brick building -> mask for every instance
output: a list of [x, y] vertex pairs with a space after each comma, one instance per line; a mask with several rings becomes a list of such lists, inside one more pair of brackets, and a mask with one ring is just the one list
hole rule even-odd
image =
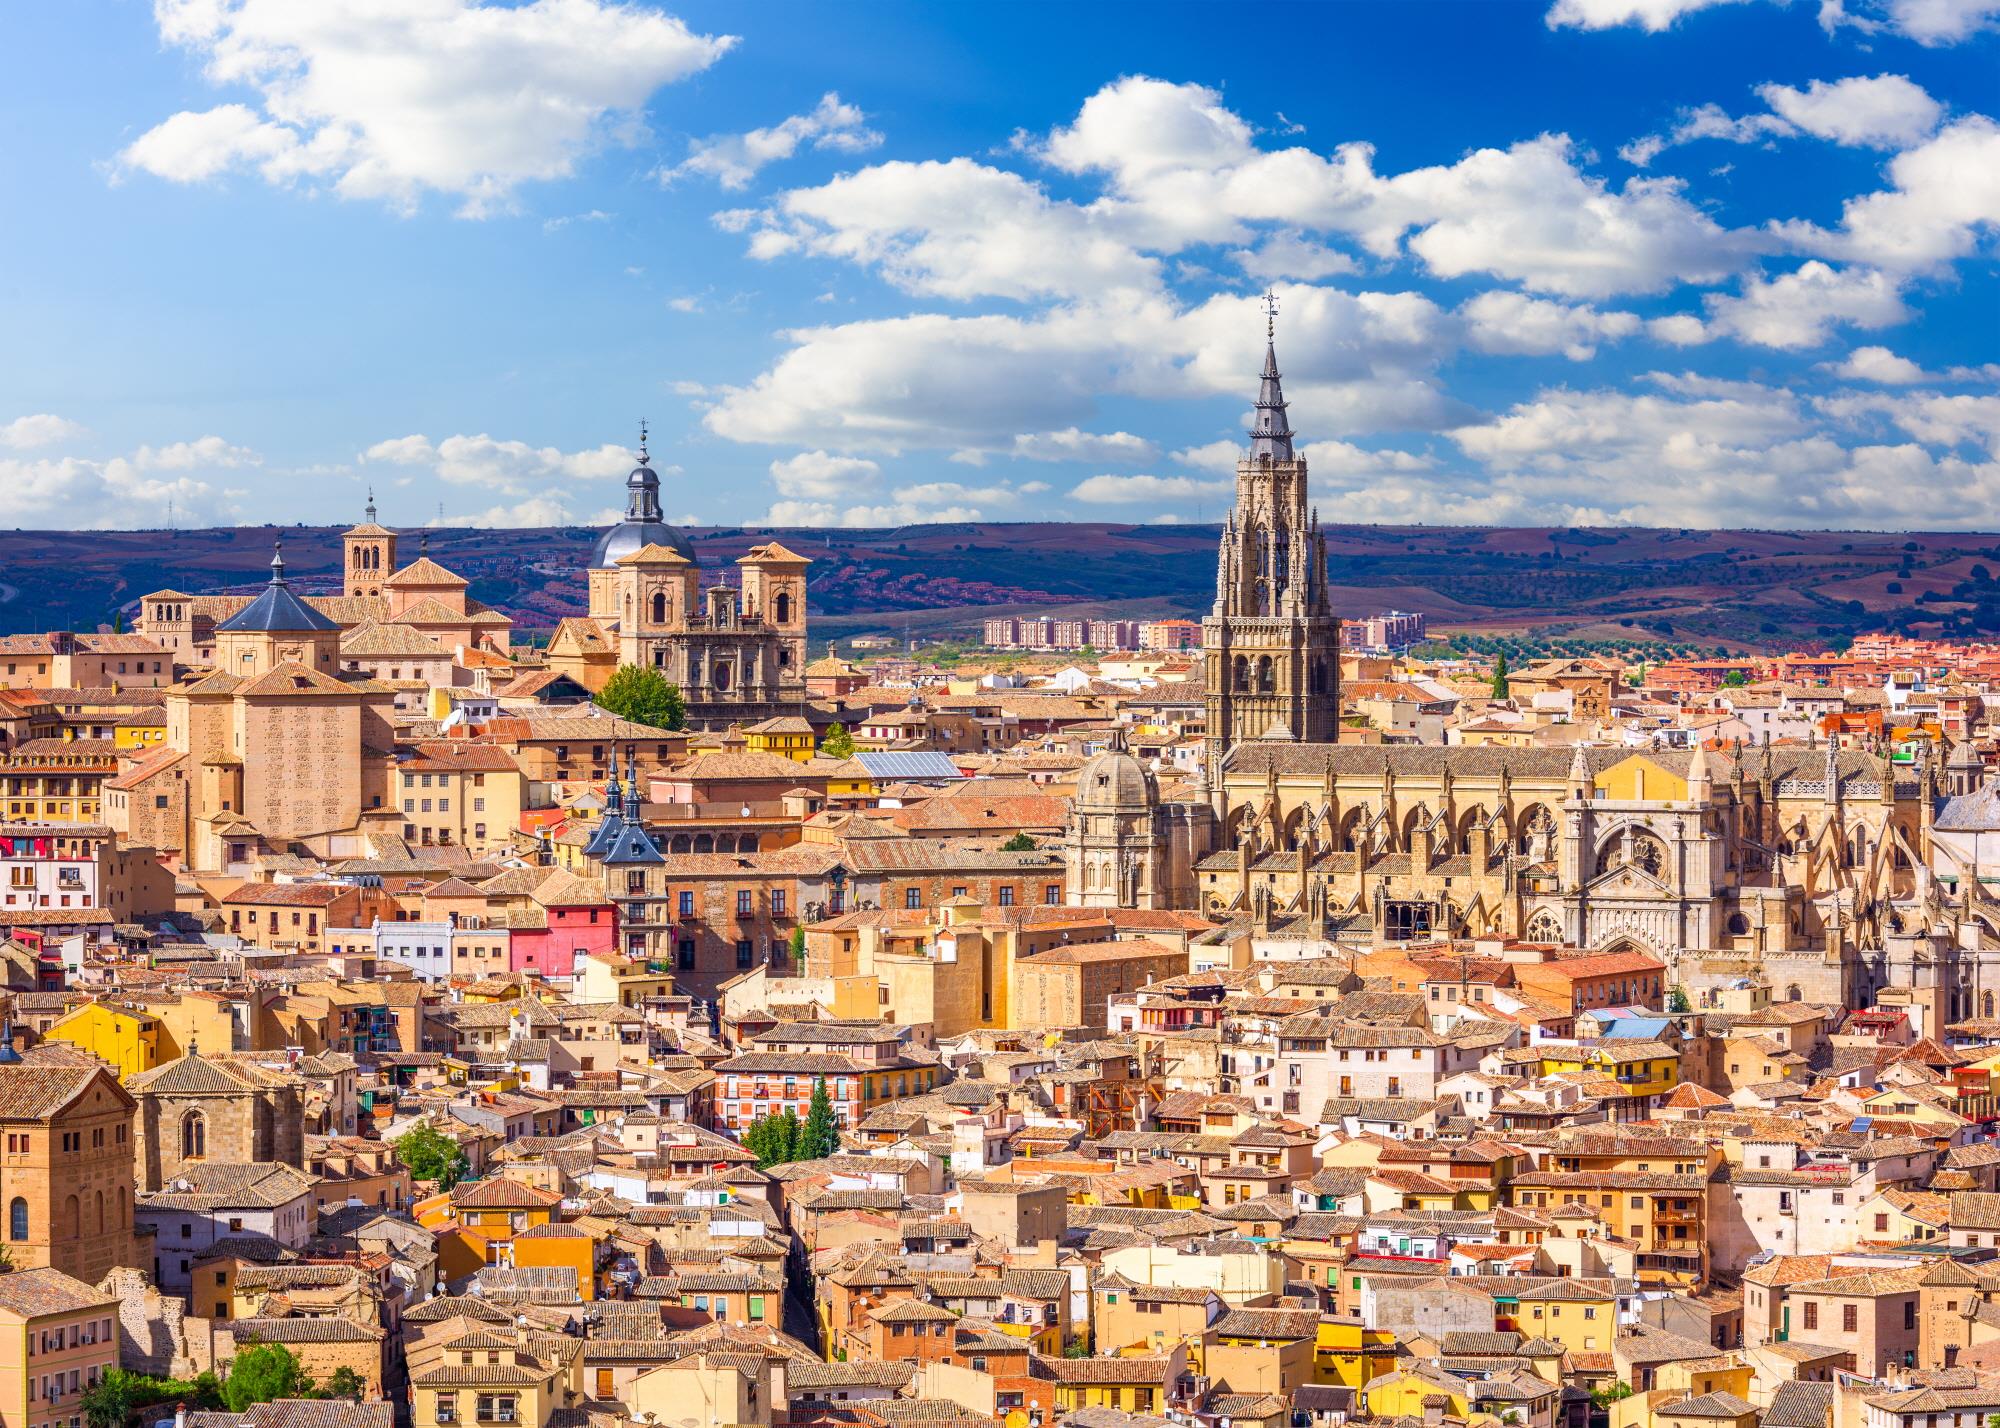
[[133, 1232], [134, 1100], [101, 1063], [66, 1050], [35, 1061], [0, 1064], [0, 1204], [6, 1208], [6, 1245], [16, 1270], [51, 1267], [95, 1283], [114, 1267], [138, 1262]]
[[1107, 1026], [1108, 998], [1184, 973], [1188, 967], [1187, 952], [1149, 939], [1068, 945], [1015, 961], [1013, 1006], [1021, 1023], [1042, 1028], [1086, 1028], [1102, 1032]]

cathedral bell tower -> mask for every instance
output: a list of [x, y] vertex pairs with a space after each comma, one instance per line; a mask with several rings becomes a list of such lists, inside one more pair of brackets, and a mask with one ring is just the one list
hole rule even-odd
[[1271, 738], [1314, 743], [1337, 742], [1340, 621], [1329, 608], [1324, 538], [1307, 503], [1307, 463], [1295, 452], [1275, 354], [1275, 298], [1267, 294], [1267, 348], [1248, 451], [1238, 463], [1235, 501], [1220, 541], [1215, 604], [1203, 624], [1206, 688], [1206, 776], [1212, 796], [1220, 797], [1222, 767], [1230, 749], [1246, 740]]
[[396, 569], [396, 533], [377, 524], [374, 496], [370, 489], [364, 522], [344, 532], [342, 539], [344, 552], [343, 593], [350, 597], [380, 597], [383, 583]]

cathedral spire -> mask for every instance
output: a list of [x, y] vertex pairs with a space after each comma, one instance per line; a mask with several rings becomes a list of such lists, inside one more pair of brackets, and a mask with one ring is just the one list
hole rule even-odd
[[1275, 317], [1279, 301], [1274, 292], [1267, 292], [1263, 299], [1267, 313], [1267, 353], [1261, 376], [1254, 423], [1251, 432], [1251, 460], [1291, 461], [1295, 459], [1281, 379], [1275, 356]]

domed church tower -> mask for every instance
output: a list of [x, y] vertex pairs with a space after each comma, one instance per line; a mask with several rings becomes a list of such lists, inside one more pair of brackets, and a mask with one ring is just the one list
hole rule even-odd
[[1163, 834], [1159, 788], [1151, 771], [1125, 749], [1121, 731], [1114, 731], [1111, 747], [1087, 761], [1079, 772], [1077, 790], [1067, 821], [1064, 840], [1065, 903], [1089, 907], [1167, 908], [1167, 841]]

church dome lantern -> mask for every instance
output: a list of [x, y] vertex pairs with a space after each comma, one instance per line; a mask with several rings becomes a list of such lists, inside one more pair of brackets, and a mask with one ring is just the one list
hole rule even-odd
[[676, 552], [692, 563], [697, 563], [695, 553], [686, 535], [663, 520], [658, 474], [650, 467], [646, 432], [643, 426], [637, 464], [627, 477], [628, 503], [625, 518], [605, 531], [596, 543], [591, 564], [595, 569], [613, 568], [619, 560], [653, 544]]

